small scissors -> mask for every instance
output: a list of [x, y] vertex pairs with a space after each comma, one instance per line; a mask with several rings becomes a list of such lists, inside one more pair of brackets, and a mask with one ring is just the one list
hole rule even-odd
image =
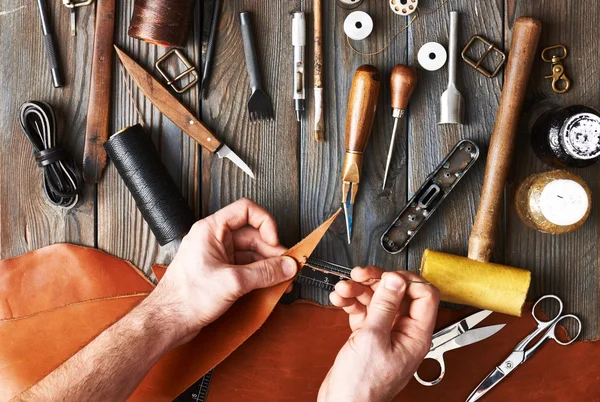
[[432, 359], [437, 361], [440, 366], [440, 374], [438, 378], [432, 381], [426, 381], [420, 378], [417, 371], [414, 376], [419, 383], [426, 386], [432, 386], [438, 384], [443, 378], [445, 374], [445, 365], [443, 355], [445, 352], [469, 345], [487, 338], [493, 335], [505, 326], [505, 324], [495, 325], [473, 329], [471, 329], [482, 321], [493, 312], [488, 310], [483, 310], [472, 315], [434, 334], [432, 338], [432, 344], [429, 352], [424, 359]]
[[[466, 402], [473, 402], [478, 400], [511, 372], [529, 359], [547, 339], [552, 339], [561, 345], [570, 345], [580, 334], [582, 327], [581, 321], [577, 316], [570, 314], [562, 315], [563, 305], [561, 299], [554, 295], [544, 295], [534, 305], [532, 310], [533, 316], [538, 325], [536, 330], [526, 337], [515, 347], [510, 355], [484, 379], [468, 398]], [[556, 327], [558, 323], [567, 318], [574, 319], [578, 324], [578, 329], [576, 334], [569, 342], [562, 342], [556, 336]], [[553, 319], [546, 321], [539, 319], [536, 315], [535, 310], [538, 304], [545, 299], [555, 299], [558, 303], [558, 314]], [[540, 333], [544, 332], [540, 338], [531, 348], [525, 349]]]

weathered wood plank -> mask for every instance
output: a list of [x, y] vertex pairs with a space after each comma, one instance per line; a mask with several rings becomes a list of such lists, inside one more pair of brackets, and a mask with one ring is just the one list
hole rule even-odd
[[[278, 224], [281, 243], [291, 247], [299, 238], [298, 131], [291, 96], [292, 92], [291, 71], [292, 56], [291, 41], [291, 12], [299, 7], [298, 1], [259, 2], [246, 0], [237, 2], [223, 2], [215, 50], [209, 97], [203, 103], [202, 117], [209, 127], [250, 166], [256, 177], [254, 181], [229, 161], [221, 160], [203, 151], [203, 213], [208, 214], [242, 197], [251, 198], [271, 212]], [[243, 10], [251, 13], [258, 58], [264, 90], [271, 97], [276, 119], [272, 122], [265, 121], [250, 124], [246, 104], [251, 92], [246, 67], [240, 29], [239, 14]]]
[[[309, 40], [307, 65], [311, 67], [307, 76], [307, 118], [303, 121], [301, 133], [301, 231], [304, 236], [342, 205], [341, 172], [345, 150], [345, 126], [348, 98], [354, 71], [363, 64], [372, 64], [380, 71], [382, 81], [374, 126], [365, 154], [358, 196], [354, 209], [354, 228], [351, 245], [347, 244], [344, 218], [340, 217], [316, 250], [315, 255], [327, 260], [348, 266], [374, 264], [393, 270], [405, 268], [405, 259], [386, 254], [379, 244], [381, 235], [406, 199], [406, 121], [401, 121], [399, 126], [392, 168], [386, 191], [381, 189], [387, 154], [393, 125], [389, 81], [391, 71], [396, 64], [407, 64], [407, 35], [404, 31], [386, 50], [376, 56], [364, 56], [353, 52], [346, 43], [346, 37], [343, 31], [343, 23], [349, 11], [341, 8], [331, 1], [327, 1], [323, 3], [324, 61], [324, 90], [325, 142], [317, 143], [314, 139], [314, 118], [312, 68], [312, 40]], [[356, 48], [364, 52], [372, 52], [381, 48], [406, 24], [406, 20], [391, 13], [387, 5], [364, 2], [358, 9], [370, 13], [376, 27], [368, 40], [352, 43]], [[303, 8], [310, 13], [312, 9], [312, 1], [306, 0]], [[309, 16], [309, 38], [312, 38], [312, 15]]]
[[[35, 163], [31, 145], [19, 127], [18, 112], [20, 106], [24, 101], [35, 100], [46, 101], [52, 106], [57, 116], [57, 143], [69, 151], [80, 167], [88, 90], [83, 90], [89, 79], [89, 70], [85, 68], [91, 61], [91, 39], [93, 35], [93, 24], [79, 23], [77, 38], [70, 37], [69, 12], [59, 2], [47, 1], [49, 15], [58, 50], [65, 86], [59, 89], [53, 87], [40, 25], [39, 9], [36, 2], [20, 0], [4, 0], [0, 6], [0, 34], [4, 47], [3, 54], [0, 60], [0, 75], [3, 79], [3, 94], [0, 98], [0, 209], [0, 258], [9, 258], [53, 243], [66, 242], [94, 246], [94, 195], [92, 186], [82, 185], [83, 193], [77, 206], [68, 211], [53, 206], [45, 200], [42, 187], [42, 173]], [[88, 21], [92, 13], [92, 8], [83, 8], [79, 14], [80, 21]]]
[[[480, 159], [455, 188], [452, 193], [410, 244], [408, 250], [409, 268], [418, 271], [423, 252], [425, 248], [466, 256], [468, 241], [478, 204], [483, 178], [486, 154], [498, 107], [503, 75], [488, 80], [461, 60], [459, 55], [457, 72], [458, 88], [464, 99], [464, 112], [463, 125], [437, 125], [440, 109], [440, 97], [447, 86], [448, 78], [447, 64], [440, 70], [431, 72], [419, 69], [419, 87], [415, 94], [409, 114], [409, 191], [411, 195], [420, 187], [425, 179], [460, 139], [472, 139], [480, 148]], [[502, 0], [488, 1], [485, 5], [467, 0], [458, 0], [447, 4], [432, 14], [425, 15], [411, 27], [410, 58], [412, 64], [417, 64], [417, 52], [425, 42], [436, 41], [448, 49], [449, 17], [450, 11], [460, 11], [458, 47], [460, 51], [472, 35], [482, 35], [498, 45], [502, 45], [503, 11]], [[501, 262], [502, 237], [498, 236], [494, 261]]]
[[530, 128], [543, 107], [562, 107], [580, 103], [600, 110], [600, 54], [594, 46], [597, 33], [598, 8], [596, 2], [590, 0], [578, 2], [576, 6], [570, 3], [543, 0], [536, 2], [524, 2], [508, 1], [505, 21], [506, 37], [508, 41], [515, 19], [523, 15], [531, 16], [542, 20], [543, 27], [538, 54], [543, 48], [556, 44], [563, 44], [568, 48], [569, 56], [564, 62], [566, 74], [572, 81], [572, 87], [567, 93], [559, 95], [551, 91], [551, 80], [543, 78], [551, 72], [550, 64], [543, 62], [539, 56], [536, 60], [528, 89], [529, 106], [525, 111], [517, 149], [515, 166], [507, 190], [507, 214], [506, 263], [532, 270], [532, 286], [529, 296], [532, 301], [545, 294], [555, 294], [562, 298], [567, 312], [579, 315], [584, 325], [582, 336], [585, 340], [600, 338], [600, 321], [598, 313], [600, 306], [600, 253], [598, 245], [600, 222], [600, 208], [597, 201], [600, 196], [600, 164], [584, 169], [568, 169], [583, 178], [592, 190], [593, 198], [592, 213], [583, 227], [573, 233], [556, 236], [537, 232], [526, 227], [518, 218], [513, 205], [516, 188], [527, 175], [552, 170], [537, 159], [530, 145], [529, 138]]
[[[137, 208], [133, 199], [113, 165], [109, 163], [102, 180], [98, 185], [98, 247], [121, 258], [128, 259], [147, 273], [152, 263], [159, 262], [169, 263], [177, 249], [177, 240], [164, 247], [159, 246]], [[149, 136], [149, 140], [153, 141], [167, 169], [189, 204], [198, 215], [200, 174], [200, 153], [197, 144], [158, 111], [129, 80], [129, 85], [142, 115]], [[138, 62], [158, 77], [154, 64], [159, 57], [165, 53], [166, 49], [128, 37], [127, 32], [133, 7], [133, 0], [123, 0], [117, 3], [115, 42]], [[129, 96], [118, 62], [113, 67], [112, 132], [116, 132], [124, 127], [136, 124], [140, 120]], [[184, 52], [193, 64], [198, 65], [200, 57], [199, 38], [191, 34]], [[194, 113], [198, 113], [198, 88], [194, 87], [189, 91], [177, 97]]]

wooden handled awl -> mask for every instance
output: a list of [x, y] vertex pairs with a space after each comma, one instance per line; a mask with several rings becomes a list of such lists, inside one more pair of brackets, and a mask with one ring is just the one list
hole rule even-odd
[[541, 30], [541, 21], [528, 17], [519, 17], [515, 24], [500, 104], [488, 152], [481, 197], [474, 225], [469, 241], [469, 258], [460, 257], [428, 250], [424, 253], [421, 265], [421, 275], [440, 290], [442, 300], [469, 305], [502, 313], [520, 316], [522, 307], [525, 301], [530, 283], [531, 273], [525, 270], [489, 263], [495, 241], [498, 219], [503, 208], [504, 188], [511, 165], [521, 112], [528, 80], [536, 53]]
[[346, 221], [348, 243], [351, 243], [353, 207], [360, 182], [360, 175], [363, 159], [363, 154], [370, 136], [375, 114], [380, 84], [380, 74], [374, 66], [368, 65], [363, 65], [356, 70], [353, 79], [348, 102], [348, 109], [346, 119], [346, 150], [342, 172], [342, 200]]
[[417, 81], [417, 71], [412, 67], [404, 65], [396, 65], [392, 71], [390, 79], [391, 93], [394, 123], [390, 145], [388, 153], [382, 189], [385, 189], [389, 169], [394, 149], [396, 132], [399, 121], [404, 115], [410, 99], [416, 87]]
[[106, 152], [103, 146], [109, 137], [110, 97], [111, 93], [113, 45], [116, 0], [98, 0], [96, 4], [96, 22], [91, 72], [90, 89], [88, 104], [83, 163], [83, 179], [90, 184], [94, 184], [99, 181], [106, 165]]

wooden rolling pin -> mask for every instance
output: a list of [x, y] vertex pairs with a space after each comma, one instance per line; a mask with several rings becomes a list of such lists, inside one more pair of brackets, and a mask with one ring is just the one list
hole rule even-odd
[[481, 197], [474, 225], [469, 240], [469, 250], [467, 258], [426, 250], [421, 263], [421, 275], [440, 290], [442, 300], [469, 305], [504, 313], [519, 316], [527, 295], [531, 275], [529, 271], [488, 263], [494, 247], [499, 216], [503, 208], [504, 187], [510, 170], [516, 137], [527, 85], [534, 60], [541, 31], [541, 21], [528, 17], [519, 17], [515, 23], [502, 94], [488, 153]]

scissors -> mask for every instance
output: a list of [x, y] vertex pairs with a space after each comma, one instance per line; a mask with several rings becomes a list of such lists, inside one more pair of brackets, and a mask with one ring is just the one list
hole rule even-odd
[[414, 376], [419, 383], [426, 386], [433, 386], [439, 383], [443, 378], [445, 374], [445, 363], [443, 358], [443, 354], [448, 351], [472, 344], [492, 336], [505, 326], [505, 324], [495, 325], [473, 329], [471, 329], [482, 321], [492, 313], [492, 311], [486, 310], [482, 310], [434, 334], [432, 338], [432, 344], [429, 352], [424, 359], [432, 359], [437, 361], [440, 366], [440, 374], [438, 378], [432, 381], [426, 381], [420, 378], [417, 371]]
[[[466, 402], [473, 402], [478, 400], [510, 373], [530, 358], [540, 347], [547, 339], [552, 339], [559, 344], [565, 346], [571, 344], [580, 334], [582, 327], [581, 321], [577, 316], [570, 314], [562, 315], [563, 308], [563, 304], [560, 298], [554, 295], [544, 295], [534, 305], [532, 310], [534, 318], [538, 325], [536, 330], [526, 337], [515, 347], [510, 355], [484, 379], [468, 398]], [[569, 342], [562, 342], [556, 336], [556, 327], [558, 323], [566, 318], [570, 318], [576, 321], [578, 325], [578, 330], [575, 336]], [[545, 299], [555, 299], [558, 303], [558, 314], [553, 319], [545, 321], [537, 317], [535, 312], [538, 304]], [[531, 348], [527, 349], [528, 344], [544, 331], [544, 333]]]

